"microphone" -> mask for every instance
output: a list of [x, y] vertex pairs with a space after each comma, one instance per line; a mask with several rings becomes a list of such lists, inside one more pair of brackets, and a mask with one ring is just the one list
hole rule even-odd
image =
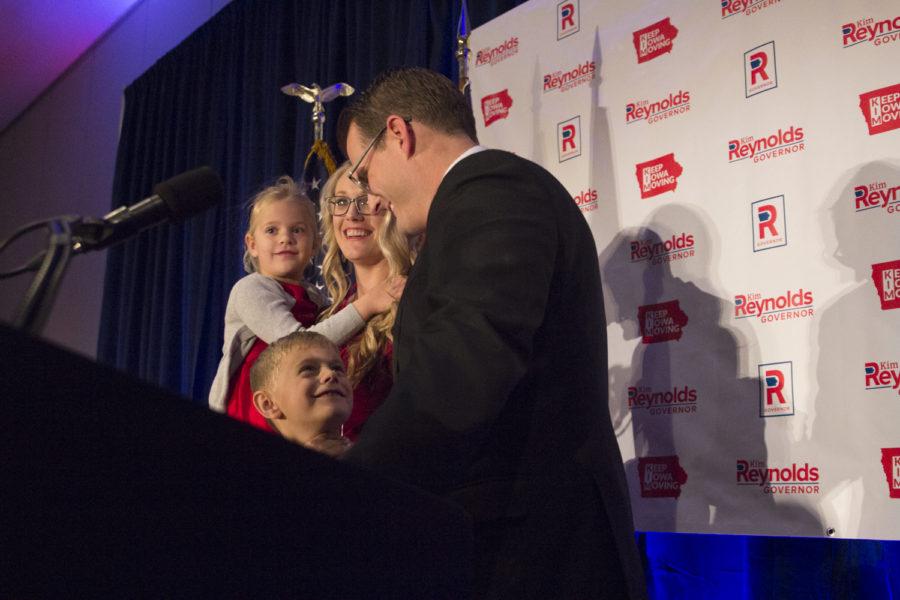
[[102, 249], [126, 240], [147, 228], [166, 222], [178, 222], [222, 202], [224, 198], [224, 186], [218, 174], [212, 168], [204, 166], [178, 175], [156, 185], [153, 189], [153, 195], [133, 205], [119, 207], [100, 219], [86, 219], [74, 224], [72, 234], [74, 240], [73, 251], [79, 253]]

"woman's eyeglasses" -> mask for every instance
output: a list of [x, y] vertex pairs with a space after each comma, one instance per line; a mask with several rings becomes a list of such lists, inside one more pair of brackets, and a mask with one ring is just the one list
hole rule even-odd
[[339, 216], [343, 216], [349, 211], [351, 204], [355, 203], [357, 208], [357, 212], [362, 215], [367, 215], [376, 214], [371, 208], [368, 203], [368, 196], [364, 194], [352, 199], [344, 196], [335, 196], [325, 199], [329, 204], [332, 215]]

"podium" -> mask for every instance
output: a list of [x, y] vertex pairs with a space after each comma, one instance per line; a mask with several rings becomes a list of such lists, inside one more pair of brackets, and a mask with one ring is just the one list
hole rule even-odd
[[398, 598], [465, 598], [471, 594], [472, 535], [468, 519], [461, 509], [435, 496], [319, 454], [214, 413], [177, 396], [1, 325], [0, 398], [0, 549], [0, 597], [187, 597]]

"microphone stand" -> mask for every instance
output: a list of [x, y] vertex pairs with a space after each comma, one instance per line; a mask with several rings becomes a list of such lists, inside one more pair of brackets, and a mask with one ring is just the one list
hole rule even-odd
[[8, 272], [0, 273], [0, 279], [5, 279], [26, 272], [37, 271], [25, 296], [17, 308], [12, 325], [33, 335], [40, 335], [52, 309], [59, 287], [72, 255], [84, 252], [100, 246], [111, 231], [109, 224], [101, 220], [71, 215], [67, 215], [33, 223], [21, 229], [0, 245], [0, 252], [16, 239], [29, 232], [41, 228], [49, 229], [50, 235], [46, 249], [41, 251], [23, 266]]
[[71, 256], [117, 244], [147, 228], [169, 220], [179, 221], [222, 201], [225, 192], [219, 175], [209, 167], [201, 167], [173, 177], [154, 186], [154, 195], [130, 206], [122, 206], [100, 219], [66, 215], [32, 223], [20, 229], [0, 244], [0, 253], [17, 239], [30, 232], [45, 228], [50, 234], [47, 248], [34, 256], [25, 264], [12, 270], [0, 273], [0, 281], [26, 272], [37, 271], [25, 296], [15, 314], [12, 325], [32, 335], [40, 335], [48, 318]]
[[77, 217], [61, 217], [47, 221], [46, 226], [50, 232], [50, 239], [39, 268], [24, 298], [17, 309], [13, 322], [13, 326], [33, 335], [39, 335], [42, 331], [53, 305], [62, 279], [65, 273], [72, 251], [72, 223], [78, 221]]

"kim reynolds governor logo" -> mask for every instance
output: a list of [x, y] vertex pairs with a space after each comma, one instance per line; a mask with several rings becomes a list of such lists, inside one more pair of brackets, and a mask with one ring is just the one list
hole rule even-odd
[[789, 465], [773, 467], [764, 460], [756, 459], [739, 458], [736, 462], [736, 482], [738, 486], [746, 486], [755, 487], [765, 494], [778, 495], [816, 495], [820, 493], [820, 487], [822, 480], [819, 467], [806, 462], [800, 463], [794, 462]]
[[627, 103], [625, 107], [625, 124], [642, 123], [652, 124], [680, 115], [690, 111], [691, 92], [679, 88], [677, 92], [669, 92], [667, 96], [653, 100], [643, 99]]
[[781, 3], [782, 0], [721, 0], [721, 18], [724, 19], [742, 14], [746, 16], [754, 15], [765, 9]]
[[854, 186], [852, 199], [856, 214], [878, 208], [883, 215], [895, 215], [900, 216], [900, 185], [893, 185], [897, 182], [877, 181], [866, 181]]
[[863, 44], [880, 46], [900, 41], [900, 15], [876, 20], [877, 19], [870, 17], [861, 18], [841, 26], [842, 47], [847, 48]]
[[752, 291], [736, 295], [734, 301], [734, 319], [752, 318], [763, 323], [771, 323], [794, 319], [811, 318], [814, 314], [814, 305], [813, 294], [811, 290], [801, 287], [796, 289], [792, 288], [787, 289], [783, 294], [773, 295]]
[[865, 391], [885, 390], [884, 389], [895, 391], [900, 395], [900, 363], [895, 360], [868, 361], [864, 364], [865, 382]]
[[508, 59], [509, 58], [518, 54], [519, 40], [517, 36], [512, 36], [497, 46], [484, 48], [478, 51], [476, 55], [476, 68], [483, 66], [493, 66]]
[[803, 127], [792, 125], [786, 129], [782, 128], [763, 137], [745, 136], [728, 141], [728, 162], [732, 163], [747, 160], [757, 163], [790, 155], [805, 150], [805, 135]]

